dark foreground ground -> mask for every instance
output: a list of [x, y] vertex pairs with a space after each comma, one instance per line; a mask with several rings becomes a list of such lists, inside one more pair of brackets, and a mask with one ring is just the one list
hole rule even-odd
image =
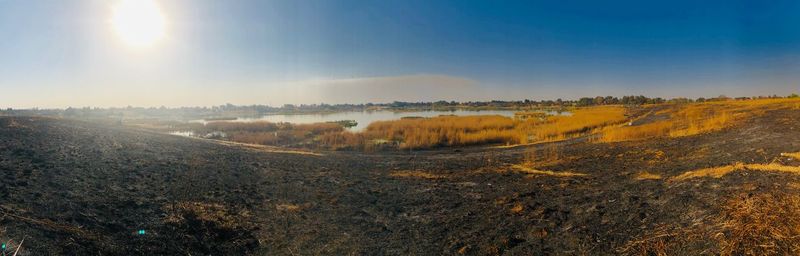
[[[604, 144], [581, 142], [543, 147], [534, 157], [548, 155], [538, 168], [556, 171], [573, 171], [587, 176], [567, 177], [524, 174], [510, 166], [522, 162], [531, 150], [527, 148], [498, 149], [476, 148], [437, 151], [365, 154], [326, 152], [319, 156], [240, 147], [116, 126], [57, 119], [17, 117], [0, 117], [0, 239], [24, 240], [22, 255], [243, 255], [439, 255], [446, 254], [575, 255], [638, 254], [654, 235], [676, 255], [717, 254], [720, 249], [714, 237], [690, 238], [675, 230], [714, 224], [725, 201], [760, 194], [798, 193], [800, 178], [790, 173], [739, 171], [720, 178], [703, 178], [680, 181], [668, 180], [686, 171], [738, 162], [765, 163], [777, 160], [789, 165], [797, 164], [779, 153], [800, 151], [800, 111], [781, 110], [761, 116], [721, 132], [685, 138]], [[639, 180], [634, 177], [642, 171], [660, 175], [661, 179]], [[427, 175], [405, 176], [391, 175], [413, 170]]]

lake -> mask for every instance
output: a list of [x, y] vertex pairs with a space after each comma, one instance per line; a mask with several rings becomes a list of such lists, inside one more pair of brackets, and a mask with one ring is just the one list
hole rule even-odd
[[[452, 111], [415, 111], [405, 112], [383, 111], [357, 111], [319, 114], [272, 114], [254, 118], [238, 118], [229, 121], [236, 122], [252, 122], [259, 121], [296, 123], [297, 124], [324, 122], [346, 120], [355, 120], [358, 124], [354, 127], [348, 129], [352, 131], [359, 131], [363, 130], [371, 123], [375, 121], [397, 120], [406, 117], [434, 117], [442, 115], [456, 115], [461, 116], [484, 115], [499, 115], [509, 117], [514, 117], [514, 113], [520, 112], [516, 110], [456, 110]], [[568, 112], [546, 112], [552, 115], [568, 115]], [[206, 122], [202, 120], [197, 120], [194, 122]]]

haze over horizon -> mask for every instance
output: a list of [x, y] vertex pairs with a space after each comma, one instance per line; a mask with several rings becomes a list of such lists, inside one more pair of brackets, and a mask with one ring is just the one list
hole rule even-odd
[[0, 92], [0, 107], [28, 108], [39, 107], [209, 106], [230, 103], [240, 105], [260, 104], [277, 106], [287, 103], [358, 103], [395, 101], [565, 99], [603, 95], [644, 95], [652, 97], [692, 97], [782, 95], [799, 92], [800, 70], [800, 1], [753, 3], [746, 1], [665, 1], [658, 3], [635, 1], [503, 1], [429, 1], [281, 0], [265, 1], [115, 0], [43, 1], [0, 0]]

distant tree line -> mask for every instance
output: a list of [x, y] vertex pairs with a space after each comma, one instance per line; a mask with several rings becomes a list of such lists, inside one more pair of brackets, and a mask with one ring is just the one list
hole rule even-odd
[[797, 93], [784, 97], [775, 95], [769, 96], [744, 97], [732, 98], [722, 95], [711, 98], [678, 98], [666, 99], [658, 97], [652, 98], [641, 95], [637, 96], [624, 96], [620, 97], [610, 96], [583, 97], [576, 100], [530, 100], [530, 99], [511, 101], [494, 100], [490, 101], [468, 101], [464, 102], [450, 101], [420, 102], [405, 102], [397, 101], [388, 103], [342, 104], [286, 104], [280, 107], [276, 107], [265, 105], [239, 105], [229, 104], [207, 107], [180, 107], [174, 108], [162, 107], [121, 107], [103, 108], [89, 107], [58, 109], [16, 109], [8, 108], [0, 111], [0, 115], [33, 115], [90, 118], [116, 118], [120, 119], [143, 118], [153, 118], [175, 120], [188, 120], [208, 118], [231, 117], [257, 117], [269, 114], [289, 113], [293, 114], [312, 113], [328, 113], [348, 111], [405, 110], [446, 110], [469, 109], [485, 110], [496, 109], [518, 109], [542, 107], [580, 107], [602, 105], [636, 105], [670, 103], [684, 103], [731, 100], [782, 98], [798, 98]]

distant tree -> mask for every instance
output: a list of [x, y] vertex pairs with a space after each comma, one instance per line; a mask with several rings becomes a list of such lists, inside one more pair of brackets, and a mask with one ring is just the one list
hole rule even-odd
[[589, 106], [593, 104], [595, 99], [587, 97], [582, 97], [584, 98], [580, 98], [577, 103], [578, 106]]
[[674, 98], [667, 101], [670, 103], [675, 103], [680, 104], [687, 103], [691, 102], [691, 100], [686, 98], [680, 97], [678, 98]]
[[790, 98], [796, 98], [800, 97], [800, 95], [796, 94], [797, 93], [793, 93], [787, 97]]
[[593, 104], [596, 105], [603, 105], [604, 103], [604, 97], [600, 96], [596, 96], [593, 101]]

